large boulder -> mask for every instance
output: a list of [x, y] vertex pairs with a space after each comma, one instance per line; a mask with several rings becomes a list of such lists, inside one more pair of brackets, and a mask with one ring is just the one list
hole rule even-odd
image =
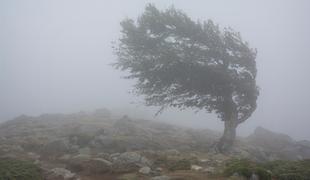
[[255, 129], [254, 133], [246, 138], [246, 142], [248, 143], [247, 150], [250, 154], [258, 159], [265, 160], [271, 160], [282, 159], [291, 160], [310, 159], [310, 143], [307, 141], [296, 141], [287, 135], [273, 132], [269, 130], [265, 129], [261, 127]]
[[294, 144], [295, 144], [294, 140], [290, 137], [287, 135], [273, 132], [269, 130], [265, 129], [261, 127], [257, 127], [254, 132], [254, 133], [247, 137], [247, 141], [251, 144], [262, 147], [267, 150], [274, 151], [282, 150], [282, 149], [290, 146]]

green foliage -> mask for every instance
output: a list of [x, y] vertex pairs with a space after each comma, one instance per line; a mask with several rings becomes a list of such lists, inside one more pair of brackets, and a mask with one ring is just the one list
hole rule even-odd
[[235, 172], [247, 178], [251, 178], [252, 172], [258, 175], [260, 179], [267, 180], [271, 179], [271, 177], [278, 180], [310, 180], [310, 160], [294, 161], [287, 161], [283, 160], [275, 161], [264, 163], [256, 163], [246, 159], [234, 159], [227, 163], [224, 172], [225, 176], [230, 176]]
[[40, 172], [40, 169], [34, 164], [30, 162], [26, 161], [11, 159], [3, 158], [1, 159], [0, 160], [0, 180], [43, 180], [43, 178]]
[[268, 172], [268, 170], [261, 167], [257, 167], [254, 169], [254, 173], [257, 175], [258, 175], [259, 178], [263, 180], [267, 180], [271, 179], [271, 174], [269, 170]]
[[272, 172], [273, 176], [274, 177], [280, 180], [298, 180], [310, 180], [310, 160], [294, 161], [284, 161], [280, 160], [282, 161], [277, 161], [269, 162], [264, 165], [265, 168], [270, 170]]
[[256, 85], [256, 50], [250, 48], [246, 42], [242, 40], [240, 33], [234, 31], [230, 28], [226, 28], [222, 30], [214, 23], [210, 20], [201, 22], [194, 21], [183, 12], [174, 8], [170, 8], [164, 11], [160, 11], [154, 5], [149, 5], [145, 8], [145, 12], [135, 21], [131, 19], [127, 19], [121, 22], [122, 30], [122, 36], [118, 44], [114, 49], [119, 60], [114, 64], [116, 68], [129, 72], [128, 79], [136, 79], [135, 92], [139, 95], [144, 95], [146, 104], [152, 106], [161, 106], [163, 109], [168, 106], [180, 108], [196, 108], [200, 110], [205, 110], [209, 112], [215, 112], [223, 120], [230, 118], [231, 114], [235, 114], [234, 119], [238, 124], [249, 118], [252, 113], [256, 108], [256, 101], [258, 94], [258, 89]]
[[304, 177], [302, 175], [294, 173], [285, 173], [287, 174], [282, 174], [277, 176], [277, 179], [280, 180], [307, 180], [310, 178]]
[[42, 143], [43, 145], [42, 141], [41, 141], [37, 138], [31, 137], [33, 138], [27, 138], [25, 142], [26, 143], [23, 143], [21, 144], [22, 148], [28, 151], [32, 152], [36, 152], [42, 148], [43, 147]]
[[265, 169], [260, 165], [249, 160], [245, 159], [234, 159], [230, 161], [229, 161], [226, 166], [224, 172], [224, 173], [226, 176], [230, 176], [234, 174], [234, 173], [238, 173], [238, 174], [243, 176], [247, 178], [250, 178], [253, 173], [254, 173], [259, 176], [260, 179], [267, 180], [271, 180], [271, 174]]

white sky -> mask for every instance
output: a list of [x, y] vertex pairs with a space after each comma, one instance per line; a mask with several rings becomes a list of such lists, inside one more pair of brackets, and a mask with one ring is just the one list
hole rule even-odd
[[[134, 97], [127, 92], [131, 90], [132, 81], [121, 79], [122, 74], [108, 65], [115, 60], [111, 47], [111, 42], [117, 40], [120, 34], [120, 27], [119, 22], [126, 17], [135, 18], [142, 13], [146, 4], [150, 1], [160, 8], [166, 8], [172, 5], [183, 10], [192, 18], [201, 20], [212, 19], [222, 27], [229, 26], [240, 32], [244, 39], [249, 41], [250, 45], [258, 49], [257, 63], [258, 67], [257, 83], [261, 88], [257, 109], [251, 118], [239, 127], [239, 134], [244, 135], [250, 133], [258, 125], [279, 132], [284, 132], [298, 139], [310, 139], [310, 73], [309, 69], [310, 35], [310, 0], [275, 0], [271, 1], [263, 0], [219, 0], [215, 1], [199, 0], [159, 0], [153, 1], [133, 0], [129, 1], [85, 0], [81, 1], [75, 0], [0, 0], [0, 122], [22, 114], [37, 115], [42, 113], [71, 112], [82, 110], [91, 110], [104, 107], [123, 113], [150, 118], [155, 114], [156, 108], [143, 107], [140, 98]], [[155, 119], [167, 121], [193, 127], [222, 130], [222, 123], [215, 117], [204, 112], [196, 114], [190, 110], [182, 112], [175, 110], [168, 110]]]

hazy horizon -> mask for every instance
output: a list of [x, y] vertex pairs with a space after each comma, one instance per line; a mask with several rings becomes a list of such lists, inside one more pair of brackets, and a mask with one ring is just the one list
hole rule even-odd
[[111, 47], [113, 41], [117, 41], [120, 35], [120, 21], [126, 18], [136, 19], [144, 10], [145, 4], [154, 3], [160, 10], [172, 6], [182, 10], [194, 19], [204, 20], [211, 19], [222, 27], [230, 27], [240, 32], [244, 40], [248, 41], [251, 47], [258, 49], [258, 55], [256, 61], [258, 70], [257, 83], [261, 90], [258, 99], [258, 107], [251, 117], [238, 127], [238, 134], [246, 135], [252, 132], [258, 125], [274, 131], [287, 134], [296, 139], [310, 139], [310, 115], [309, 111], [310, 103], [310, 75], [309, 66], [310, 28], [309, 13], [310, 1], [305, 0], [295, 1], [291, 0], [255, 1], [238, 0], [234, 1], [205, 1], [165, 0], [149, 1], [145, 0], [122, 1], [118, 0], [106, 2], [97, 0], [85, 1], [45, 1], [33, 0], [25, 1], [0, 1], [0, 122], [13, 118], [22, 114], [31, 115], [37, 115], [45, 113], [68, 113], [77, 112], [81, 110], [90, 111], [100, 108], [104, 108], [143, 118], [167, 121], [184, 126], [223, 130], [223, 123], [214, 115], [201, 111], [197, 113], [193, 110], [178, 111], [170, 108], [157, 117], [153, 116], [159, 108], [153, 107], [145, 107], [141, 97], [136, 97], [129, 93], [134, 82], [130, 80], [122, 79], [123, 73], [114, 69], [110, 65], [116, 58]]

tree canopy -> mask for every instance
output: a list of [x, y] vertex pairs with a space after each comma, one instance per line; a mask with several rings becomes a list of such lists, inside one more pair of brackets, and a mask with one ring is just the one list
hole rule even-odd
[[140, 95], [144, 95], [145, 99], [146, 105], [152, 106], [186, 108], [192, 108], [216, 113], [221, 120], [226, 121], [233, 121], [238, 124], [248, 119], [256, 108], [256, 101], [259, 94], [258, 88], [256, 84], [256, 77], [257, 71], [255, 62], [257, 51], [249, 47], [248, 43], [244, 41], [239, 33], [230, 28], [221, 28], [211, 20], [201, 22], [193, 20], [183, 12], [172, 7], [163, 11], [158, 10], [154, 5], [147, 5], [144, 12], [136, 21], [130, 19], [126, 19], [121, 22], [122, 31], [118, 46], [114, 47], [118, 58], [115, 67], [129, 72], [128, 78], [137, 80], [135, 86], [135, 92]]

